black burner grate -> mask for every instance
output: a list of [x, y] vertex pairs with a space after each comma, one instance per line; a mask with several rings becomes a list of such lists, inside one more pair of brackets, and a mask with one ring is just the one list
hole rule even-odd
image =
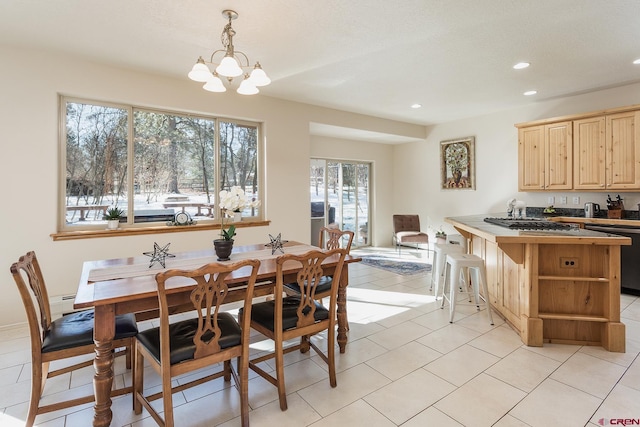
[[518, 219], [512, 218], [501, 218], [487, 217], [483, 221], [496, 225], [511, 229], [524, 230], [566, 230], [572, 227], [568, 224], [561, 223], [535, 218], [522, 218]]

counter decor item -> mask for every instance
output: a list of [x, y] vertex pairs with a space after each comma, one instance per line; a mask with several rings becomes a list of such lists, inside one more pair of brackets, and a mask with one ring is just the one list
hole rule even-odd
[[446, 242], [447, 235], [441, 228], [437, 231], [436, 231], [435, 235], [437, 243], [441, 244], [445, 244]]
[[610, 194], [607, 197], [607, 217], [613, 219], [622, 219], [624, 216], [624, 208], [623, 199], [618, 194], [615, 201], [611, 199]]
[[154, 248], [153, 252], [143, 252], [143, 255], [149, 256], [151, 258], [149, 266], [150, 269], [157, 261], [164, 269], [165, 267], [166, 258], [174, 258], [175, 255], [169, 253], [168, 250], [170, 243], [166, 244], [165, 246], [161, 247], [154, 241]]
[[450, 190], [460, 189], [475, 190], [475, 162], [474, 153], [475, 137], [466, 137], [452, 140], [441, 141], [440, 146], [441, 174], [441, 189]]

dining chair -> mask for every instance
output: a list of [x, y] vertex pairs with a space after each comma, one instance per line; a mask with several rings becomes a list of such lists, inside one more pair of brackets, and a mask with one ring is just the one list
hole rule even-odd
[[[342, 247], [349, 253], [354, 236], [354, 232], [346, 230], [341, 230], [337, 228], [325, 227], [320, 229], [318, 242], [318, 246], [327, 250], [331, 250]], [[320, 301], [330, 295], [331, 291], [333, 276], [323, 276], [317, 286], [315, 297]], [[290, 283], [284, 285], [284, 291], [289, 295], [300, 296], [300, 290], [298, 282]]]
[[393, 217], [393, 240], [397, 250], [400, 254], [402, 244], [415, 244], [416, 249], [418, 249], [420, 244], [427, 244], [427, 255], [429, 250], [428, 244], [429, 242], [429, 235], [421, 231], [419, 215], [411, 214], [395, 214]]
[[[172, 394], [223, 376], [225, 381], [230, 381], [232, 376], [240, 395], [241, 424], [249, 427], [248, 384], [249, 318], [251, 314], [251, 306], [257, 274], [260, 264], [260, 260], [245, 260], [230, 264], [210, 263], [193, 270], [170, 269], [156, 274], [160, 326], [140, 332], [137, 337], [134, 384], [134, 413], [140, 414], [143, 406], [160, 426], [174, 427]], [[238, 316], [239, 323], [229, 312], [221, 310], [230, 291], [226, 282], [233, 272], [243, 268], [251, 268], [251, 273], [247, 282], [242, 315]], [[171, 323], [168, 317], [171, 313], [168, 300], [176, 286], [193, 286], [189, 307], [194, 317]], [[145, 359], [161, 377], [162, 391], [151, 395], [143, 395]], [[222, 369], [212, 374], [172, 387], [172, 377], [223, 362]], [[164, 421], [156, 409], [152, 408], [151, 401], [163, 397]], [[237, 373], [230, 361], [237, 357]]]
[[[30, 399], [25, 426], [32, 427], [37, 415], [91, 402], [96, 399], [93, 394], [64, 401], [60, 401], [41, 406], [40, 402], [47, 379], [93, 365], [94, 358], [49, 372], [50, 362], [63, 360], [82, 355], [95, 354], [95, 347], [93, 338], [94, 322], [94, 310], [87, 310], [68, 314], [52, 321], [49, 300], [44, 278], [38, 261], [34, 251], [29, 251], [16, 262], [11, 265], [10, 269], [21, 296], [26, 312], [30, 334], [32, 370]], [[134, 338], [138, 331], [135, 316], [131, 314], [116, 316], [116, 325], [113, 349], [124, 348], [114, 354], [126, 354], [126, 368], [132, 369], [132, 353]], [[132, 386], [112, 390], [111, 396], [117, 396], [131, 392]]]
[[[258, 374], [277, 387], [281, 410], [286, 410], [287, 406], [284, 375], [284, 354], [297, 350], [307, 352], [311, 347], [328, 364], [330, 385], [336, 388], [335, 357], [335, 342], [337, 307], [337, 293], [347, 250], [343, 248], [328, 251], [312, 250], [302, 255], [288, 254], [279, 256], [276, 260], [276, 281], [273, 293], [273, 298], [253, 305], [251, 316], [251, 327], [274, 342], [274, 352], [249, 360], [249, 367]], [[327, 308], [317, 301], [316, 290], [323, 276], [322, 262], [330, 258], [334, 259], [336, 263], [334, 278], [331, 282], [330, 302]], [[304, 292], [297, 296], [283, 296], [283, 289], [288, 269], [299, 269], [296, 275], [298, 285]], [[317, 345], [311, 340], [311, 336], [327, 330], [327, 354], [323, 353]], [[276, 372], [275, 377], [258, 366], [261, 362], [275, 358]], [[284, 348], [285, 342], [294, 338], [302, 338], [297, 344]]]

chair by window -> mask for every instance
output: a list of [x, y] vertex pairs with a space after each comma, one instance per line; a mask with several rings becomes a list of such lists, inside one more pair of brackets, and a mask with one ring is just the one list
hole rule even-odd
[[[259, 260], [245, 260], [231, 264], [211, 263], [194, 270], [171, 269], [157, 274], [160, 327], [139, 332], [136, 342], [136, 350], [134, 386], [134, 413], [139, 414], [145, 408], [160, 426], [174, 427], [172, 394], [216, 378], [224, 377], [225, 381], [231, 381], [231, 375], [240, 394], [241, 422], [243, 426], [249, 426], [248, 384], [249, 319], [256, 278], [260, 264]], [[238, 323], [230, 313], [222, 311], [221, 307], [230, 292], [225, 280], [232, 272], [244, 267], [252, 269], [246, 288], [243, 310]], [[169, 323], [169, 301], [172, 285], [177, 283], [183, 285], [192, 284], [194, 288], [190, 296], [194, 317], [173, 323]], [[143, 395], [144, 380], [143, 375], [145, 359], [162, 378], [162, 391], [148, 396]], [[223, 361], [222, 370], [174, 387], [171, 383], [173, 377], [209, 366]], [[164, 420], [149, 402], [163, 397]], [[231, 362], [232, 358], [238, 358], [238, 373], [234, 369]]]
[[[40, 406], [40, 402], [46, 380], [93, 364], [93, 359], [49, 372], [49, 363], [82, 355], [88, 355], [96, 353], [93, 339], [94, 311], [88, 310], [69, 314], [55, 320], [51, 320], [51, 311], [45, 282], [35, 252], [31, 251], [11, 265], [10, 269], [19, 291], [25, 308], [30, 332], [32, 369], [31, 393], [27, 417], [25, 425], [31, 427], [34, 423], [36, 415], [50, 412], [95, 401], [94, 394], [87, 396]], [[132, 365], [131, 360], [134, 338], [138, 331], [134, 315], [130, 314], [116, 317], [116, 330], [112, 348], [126, 348], [115, 355], [126, 354], [126, 367], [130, 369]], [[131, 392], [131, 386], [120, 389], [112, 390], [111, 396], [116, 396]]]
[[[251, 315], [251, 327], [275, 342], [275, 349], [272, 353], [250, 360], [249, 367], [268, 381], [277, 387], [281, 411], [287, 409], [284, 373], [284, 354], [297, 350], [305, 352], [311, 347], [328, 364], [330, 385], [333, 387], [337, 386], [335, 368], [335, 344], [337, 295], [342, 269], [347, 251], [343, 249], [335, 249], [327, 252], [313, 250], [301, 255], [286, 254], [276, 258], [276, 281], [272, 300], [254, 304]], [[336, 263], [335, 273], [332, 281], [329, 306], [325, 307], [317, 301], [316, 292], [323, 276], [322, 262], [332, 258]], [[283, 297], [283, 288], [286, 276], [291, 274], [286, 271], [300, 268], [296, 275], [299, 288], [304, 291], [301, 295]], [[311, 339], [311, 336], [327, 330], [327, 354], [323, 353]], [[258, 363], [275, 358], [276, 370], [275, 377], [260, 368]], [[285, 349], [284, 342], [296, 338], [301, 338], [300, 342]]]
[[[421, 232], [419, 215], [401, 215], [397, 214], [393, 216], [393, 227], [394, 231], [393, 236], [393, 240], [398, 251], [400, 251], [403, 244], [415, 244], [416, 249], [418, 249], [420, 244], [429, 244], [429, 238], [428, 234]], [[427, 245], [427, 251], [429, 250]]]

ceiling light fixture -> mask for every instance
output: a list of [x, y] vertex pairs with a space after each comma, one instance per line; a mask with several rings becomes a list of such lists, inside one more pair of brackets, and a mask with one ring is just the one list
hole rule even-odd
[[412, 104], [411, 107], [413, 109], [418, 109], [422, 107], [422, 105], [418, 103], [414, 103], [416, 104]]
[[531, 90], [524, 92], [523, 95], [527, 96], [531, 96], [537, 94], [537, 91], [535, 90]]
[[[235, 50], [233, 43], [233, 37], [237, 34], [232, 27], [232, 21], [238, 17], [238, 13], [232, 10], [223, 10], [222, 15], [229, 20], [221, 35], [221, 41], [224, 48], [215, 51], [211, 54], [210, 61], [205, 61], [201, 55], [187, 76], [192, 80], [205, 83], [203, 89], [213, 92], [226, 92], [226, 87], [220, 77], [224, 77], [230, 84], [235, 77], [243, 76], [243, 80], [237, 89], [238, 94], [249, 95], [258, 94], [258, 87], [265, 86], [272, 82], [263, 70], [259, 62], [256, 62], [250, 73], [242, 69], [250, 69], [249, 59], [243, 52]], [[222, 54], [222, 58], [218, 64], [214, 62], [215, 54]], [[216, 70], [212, 73], [206, 63], [214, 65]]]
[[640, 58], [635, 60], [634, 59], [633, 64], [638, 65], [640, 65]]
[[526, 68], [530, 66], [530, 63], [526, 62], [519, 62], [513, 66], [513, 68], [519, 70], [517, 69], [522, 69]]

